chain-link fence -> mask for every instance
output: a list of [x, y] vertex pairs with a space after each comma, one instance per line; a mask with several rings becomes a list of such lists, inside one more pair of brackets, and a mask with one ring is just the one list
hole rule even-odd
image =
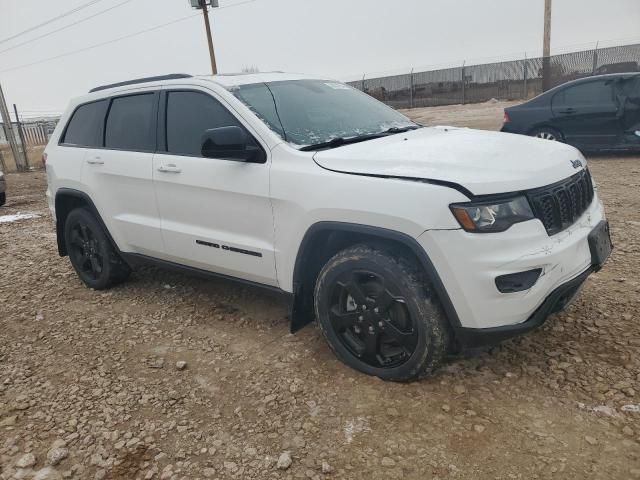
[[[527, 99], [541, 93], [543, 86], [543, 57], [459, 67], [374, 78], [367, 78], [347, 83], [396, 108], [406, 108], [484, 102], [493, 99], [510, 100]], [[553, 87], [568, 81], [599, 74], [630, 72], [640, 71], [640, 44], [633, 44], [554, 55], [549, 59], [549, 85]]]

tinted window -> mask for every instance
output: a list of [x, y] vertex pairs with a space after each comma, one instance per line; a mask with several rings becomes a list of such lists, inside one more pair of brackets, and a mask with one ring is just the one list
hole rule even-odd
[[209, 129], [230, 126], [241, 126], [237, 119], [215, 99], [203, 93], [182, 91], [180, 92], [169, 92], [167, 100], [167, 116], [166, 125], [167, 151], [172, 154], [202, 156], [202, 135]]
[[612, 88], [610, 82], [600, 81], [594, 81], [581, 84], [568, 88], [561, 92], [556, 100], [560, 103], [567, 105], [588, 105], [613, 103]]
[[149, 151], [155, 150], [155, 136], [153, 116], [154, 110], [155, 94], [144, 94], [115, 98], [112, 102], [107, 119], [105, 137], [105, 147], [119, 149]]
[[92, 147], [101, 146], [100, 130], [103, 123], [108, 101], [104, 100], [83, 105], [77, 108], [67, 126], [62, 144], [74, 145]]

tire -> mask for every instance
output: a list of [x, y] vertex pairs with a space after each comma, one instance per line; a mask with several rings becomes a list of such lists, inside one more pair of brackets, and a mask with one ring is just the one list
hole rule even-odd
[[86, 286], [98, 290], [106, 289], [125, 280], [130, 275], [130, 268], [120, 257], [100, 224], [93, 214], [87, 208], [78, 208], [70, 212], [66, 219], [64, 228], [65, 242], [71, 263], [80, 278]]
[[340, 252], [328, 261], [319, 274], [314, 293], [316, 318], [323, 335], [336, 355], [342, 362], [359, 371], [390, 381], [409, 381], [432, 372], [439, 366], [447, 351], [449, 344], [448, 324], [444, 313], [423, 274], [404, 258], [367, 245], [356, 245]]
[[0, 195], [0, 206], [3, 206], [6, 202], [6, 192], [1, 192]]
[[541, 127], [535, 129], [530, 132], [530, 136], [538, 138], [545, 140], [553, 141], [564, 142], [564, 138], [561, 132], [557, 130], [550, 127]]

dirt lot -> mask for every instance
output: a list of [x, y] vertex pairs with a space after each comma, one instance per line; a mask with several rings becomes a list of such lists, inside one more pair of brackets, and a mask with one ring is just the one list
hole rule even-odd
[[[640, 157], [591, 158], [591, 168], [608, 209], [616, 249], [604, 271], [590, 277], [579, 300], [537, 332], [465, 358], [453, 358], [434, 377], [410, 384], [391, 384], [361, 375], [338, 363], [313, 325], [292, 337], [288, 332], [286, 303], [280, 296], [222, 281], [206, 281], [150, 268], [137, 271], [126, 285], [101, 293], [83, 288], [66, 258], [57, 257], [53, 227], [46, 209], [43, 173], [9, 175], [9, 201], [0, 214], [35, 213], [41, 217], [0, 224], [0, 477], [49, 479], [226, 478], [287, 479], [309, 478], [390, 479], [640, 479], [640, 214]], [[486, 104], [482, 106], [423, 109], [411, 113], [429, 123], [494, 127], [500, 123], [502, 105]], [[279, 469], [276, 462], [287, 451], [293, 461], [287, 469]], [[186, 369], [177, 369], [177, 361], [186, 361]]]

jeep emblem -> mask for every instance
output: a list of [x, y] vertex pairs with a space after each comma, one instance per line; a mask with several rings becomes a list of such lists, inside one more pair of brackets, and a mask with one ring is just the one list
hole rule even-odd
[[576, 160], [571, 160], [571, 162], [572, 166], [576, 169], [578, 169], [582, 167], [582, 163], [580, 159], [579, 161], [578, 159]]

